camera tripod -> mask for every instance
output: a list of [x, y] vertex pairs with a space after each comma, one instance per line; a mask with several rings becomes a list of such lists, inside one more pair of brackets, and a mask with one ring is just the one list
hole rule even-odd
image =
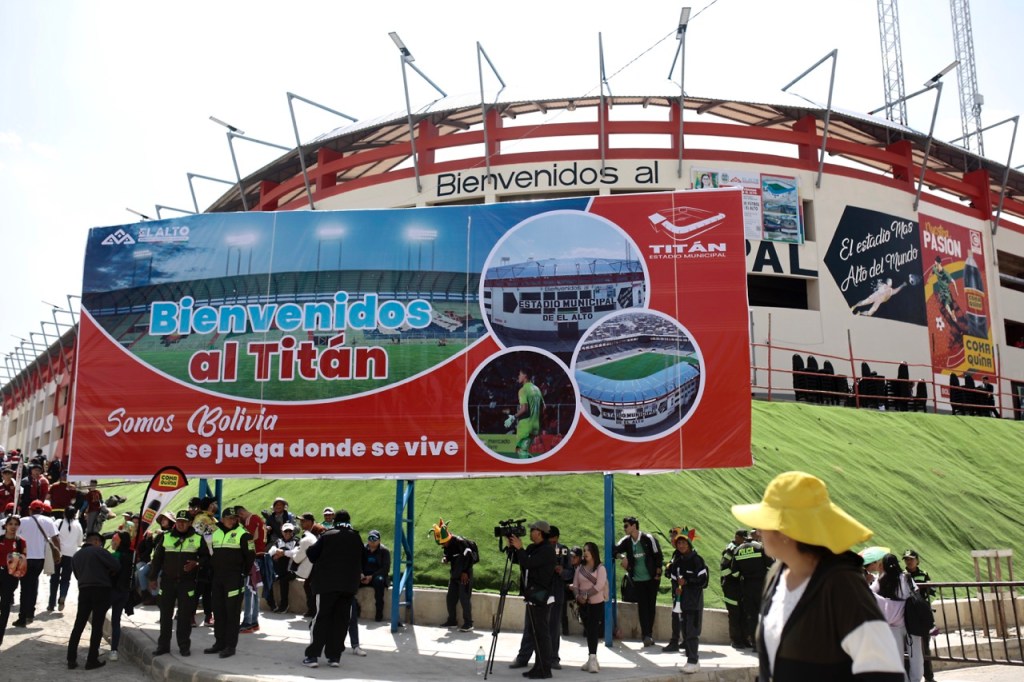
[[505, 552], [506, 559], [500, 583], [499, 600], [497, 608], [492, 621], [492, 640], [484, 671], [485, 681], [493, 671], [493, 666], [499, 634], [501, 629], [505, 605], [512, 578], [513, 550], [512, 546], [503, 546], [503, 541], [499, 538], [499, 550]]

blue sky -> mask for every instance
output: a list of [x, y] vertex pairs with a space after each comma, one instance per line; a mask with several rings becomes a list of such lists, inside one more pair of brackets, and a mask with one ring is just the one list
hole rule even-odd
[[[416, 64], [451, 95], [478, 96], [475, 43], [480, 41], [510, 87], [505, 94], [561, 95], [597, 93], [597, 33], [603, 32], [606, 69], [614, 94], [672, 93], [678, 88], [666, 79], [676, 46], [673, 34], [682, 3], [544, 2], [533, 0], [497, 4], [485, 11], [479, 3], [432, 4], [402, 0], [386, 4], [315, 1], [286, 5], [265, 0], [169, 3], [0, 0], [0, 205], [0, 254], [4, 259], [5, 286], [0, 287], [0, 354], [8, 353], [51, 315], [43, 300], [59, 304], [80, 291], [86, 236], [90, 227], [134, 222], [126, 206], [153, 216], [155, 204], [191, 208], [186, 172], [230, 179], [234, 177], [223, 129], [207, 119], [212, 114], [256, 138], [291, 146], [294, 141], [284, 93], [292, 91], [363, 120], [405, 110], [398, 55], [387, 34], [397, 30], [416, 57]], [[865, 113], [883, 103], [876, 0], [697, 1], [687, 34], [686, 90], [692, 95], [782, 102], [780, 87], [834, 48], [839, 50], [834, 106]], [[986, 99], [982, 117], [987, 125], [1020, 113], [1024, 99], [1009, 55], [1024, 24], [1024, 4], [1008, 0], [974, 0], [971, 7], [979, 86]], [[902, 46], [908, 93], [954, 59], [949, 7], [945, 0], [899, 0]], [[947, 141], [961, 135], [955, 88], [946, 87], [936, 135]], [[338, 118], [299, 104], [301, 136], [307, 140], [342, 123]], [[241, 142], [237, 144], [242, 175], [254, 172], [275, 157], [276, 151]], [[828, 68], [821, 68], [796, 87], [800, 94], [824, 102]], [[1004, 161], [1011, 129], [1007, 126], [985, 136], [987, 155]], [[924, 97], [910, 107], [911, 126], [927, 130], [932, 99]], [[430, 87], [411, 74], [410, 93], [415, 109], [436, 97]], [[197, 181], [198, 202], [203, 209], [222, 193], [224, 186]]]

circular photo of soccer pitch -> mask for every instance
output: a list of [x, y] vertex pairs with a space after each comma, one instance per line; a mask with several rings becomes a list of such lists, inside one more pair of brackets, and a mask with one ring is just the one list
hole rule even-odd
[[635, 242], [619, 227], [605, 218], [583, 211], [560, 210], [538, 214], [516, 225], [497, 243], [486, 261], [480, 289], [480, 304], [486, 326], [503, 347], [529, 345], [554, 353], [568, 365], [582, 335], [602, 318], [618, 310], [645, 307], [648, 297], [649, 279], [645, 263]]
[[591, 328], [582, 340], [573, 361], [573, 374], [581, 395], [581, 411], [590, 422], [605, 433], [622, 440], [639, 441], [657, 439], [682, 426], [693, 413], [701, 398], [705, 381], [702, 355], [691, 335], [678, 321], [660, 312], [644, 310], [620, 312], [606, 317]]
[[511, 463], [537, 462], [555, 454], [568, 439], [575, 427], [579, 414], [576, 388], [567, 367], [553, 354], [541, 350], [518, 347], [498, 353], [479, 366], [470, 379], [465, 398], [465, 415], [471, 437], [485, 450], [497, 459]]

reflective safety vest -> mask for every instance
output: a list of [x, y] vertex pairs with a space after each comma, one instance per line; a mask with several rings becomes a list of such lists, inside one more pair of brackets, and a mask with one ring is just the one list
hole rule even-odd
[[218, 527], [212, 536], [212, 549], [215, 551], [219, 549], [241, 549], [243, 535], [247, 533], [246, 529], [239, 524], [228, 532]]
[[202, 535], [196, 534], [192, 534], [183, 538], [177, 537], [169, 533], [164, 533], [161, 537], [161, 541], [165, 553], [192, 553], [197, 554], [203, 541]]

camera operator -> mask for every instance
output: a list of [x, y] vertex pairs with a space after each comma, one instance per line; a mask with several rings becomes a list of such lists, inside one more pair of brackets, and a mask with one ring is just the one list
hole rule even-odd
[[[551, 528], [547, 521], [537, 520], [530, 527], [530, 545], [524, 549], [522, 539], [515, 535], [508, 537], [508, 543], [513, 552], [513, 560], [519, 564], [522, 572], [521, 591], [526, 601], [526, 618], [524, 624], [524, 639], [532, 633], [536, 658], [535, 665], [522, 675], [530, 679], [551, 679], [551, 646], [549, 620], [555, 599], [553, 592], [556, 583], [555, 568], [556, 563], [555, 548], [548, 540]], [[510, 668], [525, 667], [527, 660], [517, 657]], [[562, 589], [562, 582], [558, 581], [557, 588]]]

